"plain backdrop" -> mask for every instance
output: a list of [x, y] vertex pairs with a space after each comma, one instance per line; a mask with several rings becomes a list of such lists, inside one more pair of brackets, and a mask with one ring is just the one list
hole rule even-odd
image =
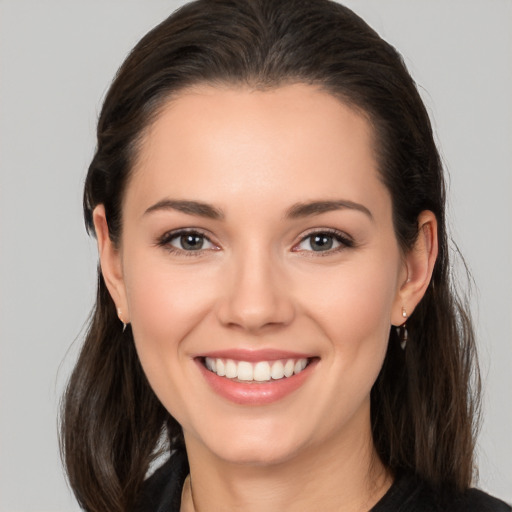
[[[169, 14], [182, 2], [157, 0], [0, 0], [0, 415], [0, 512], [50, 512], [79, 510], [67, 486], [60, 463], [56, 430], [59, 398], [78, 351], [80, 334], [93, 301], [96, 265], [95, 243], [86, 237], [81, 214], [81, 189], [88, 164], [93, 153], [95, 124], [103, 96], [115, 72], [128, 51], [146, 31]], [[512, 21], [511, 0], [351, 0], [346, 2], [401, 51], [430, 111], [443, 158], [449, 173], [449, 211], [451, 232], [465, 256], [478, 286], [473, 303], [477, 323], [485, 389], [484, 422], [479, 444], [480, 487], [512, 503]]]

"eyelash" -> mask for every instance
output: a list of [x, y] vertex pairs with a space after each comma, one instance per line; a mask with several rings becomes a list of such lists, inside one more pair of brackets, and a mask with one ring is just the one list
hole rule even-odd
[[[312, 253], [307, 256], [314, 257], [323, 257], [331, 255], [347, 249], [355, 247], [354, 240], [346, 234], [335, 229], [329, 228], [323, 229], [316, 229], [306, 234], [301, 239], [293, 248], [294, 252]], [[308, 239], [309, 239], [316, 235], [326, 235], [335, 239], [340, 245], [339, 247], [323, 251], [305, 250], [295, 249]]]
[[159, 238], [156, 245], [165, 248], [169, 253], [181, 255], [188, 257], [196, 257], [202, 255], [207, 250], [211, 250], [213, 249], [186, 250], [177, 248], [171, 245], [171, 241], [185, 235], [195, 235], [203, 238], [215, 246], [215, 245], [205, 233], [195, 229], [182, 229], [180, 230], [168, 232]]
[[[349, 248], [353, 248], [355, 244], [352, 238], [340, 231], [330, 228], [316, 229], [303, 236], [298, 243], [293, 246], [292, 251], [295, 252], [312, 253], [316, 256], [322, 257], [334, 254]], [[176, 248], [170, 242], [184, 235], [195, 235], [203, 238], [216, 247], [216, 246], [205, 233], [195, 229], [182, 229], [175, 231], [167, 232], [157, 240], [156, 246], [165, 248], [169, 253], [182, 255], [188, 257], [196, 257], [201, 255], [205, 252], [213, 249], [187, 250]], [[303, 250], [295, 249], [309, 238], [316, 235], [326, 235], [335, 239], [341, 245], [333, 249], [329, 249], [325, 251]]]

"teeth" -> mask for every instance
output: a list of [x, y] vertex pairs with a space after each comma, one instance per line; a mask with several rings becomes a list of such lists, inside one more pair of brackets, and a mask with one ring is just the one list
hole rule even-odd
[[289, 377], [293, 375], [294, 371], [295, 363], [293, 360], [288, 360], [284, 366], [284, 375], [285, 377]]
[[248, 381], [254, 380], [253, 379], [253, 368], [251, 363], [243, 361], [238, 362], [238, 367], [237, 376], [239, 380]]
[[216, 373], [216, 363], [214, 359], [210, 358], [206, 358], [205, 361], [206, 367], [211, 371], [215, 373]]
[[238, 372], [236, 363], [232, 360], [226, 360], [225, 371], [225, 376], [228, 378], [236, 378]]
[[272, 364], [271, 371], [271, 378], [276, 380], [281, 379], [284, 377], [284, 365], [281, 361], [277, 361]]
[[296, 362], [294, 366], [294, 374], [297, 374], [301, 372], [305, 367], [307, 363], [308, 362], [303, 359], [301, 359]]
[[225, 376], [225, 365], [223, 360], [221, 359], [217, 359], [216, 362], [216, 372], [218, 376]]
[[253, 380], [258, 381], [269, 381], [271, 377], [270, 366], [269, 362], [264, 361], [262, 362], [257, 362], [254, 368]]
[[271, 361], [261, 361], [254, 363], [243, 361], [237, 361], [230, 359], [225, 359], [205, 357], [205, 364], [208, 369], [220, 376], [224, 376], [231, 379], [237, 379], [241, 381], [251, 381], [264, 382], [272, 380], [278, 380], [283, 378], [287, 378], [304, 370], [308, 362], [306, 358]]

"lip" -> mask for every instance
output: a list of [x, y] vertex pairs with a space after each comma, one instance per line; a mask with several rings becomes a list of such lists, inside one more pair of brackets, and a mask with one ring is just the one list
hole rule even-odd
[[[253, 406], [270, 404], [284, 398], [300, 388], [311, 375], [319, 359], [317, 358], [308, 359], [308, 366], [299, 373], [287, 378], [265, 382], [241, 382], [222, 377], [209, 370], [204, 366], [202, 357], [197, 357], [195, 361], [200, 371], [212, 390], [217, 394], [235, 404]], [[250, 359], [246, 358], [248, 353], [243, 356], [239, 353], [244, 351], [233, 351], [211, 352], [207, 357], [219, 357], [252, 362], [264, 360], [273, 360], [291, 358], [302, 358], [306, 356], [293, 355], [289, 352], [271, 351], [257, 351], [258, 357]], [[261, 357], [264, 353], [268, 357]], [[279, 356], [286, 353], [285, 357]], [[250, 352], [253, 356], [255, 353]], [[236, 352], [237, 356], [233, 357]]]

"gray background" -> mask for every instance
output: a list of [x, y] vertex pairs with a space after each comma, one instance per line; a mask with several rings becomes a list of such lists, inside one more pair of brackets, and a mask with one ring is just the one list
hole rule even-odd
[[[67, 511], [78, 510], [65, 483], [59, 459], [56, 431], [56, 414], [60, 395], [77, 352], [79, 336], [93, 300], [96, 259], [95, 244], [86, 237], [81, 217], [81, 186], [93, 151], [95, 122], [105, 90], [126, 53], [146, 31], [169, 14], [180, 2], [153, 0], [50, 1], [0, 0], [0, 452], [0, 512]], [[485, 391], [484, 423], [479, 445], [480, 486], [512, 503], [512, 230], [512, 2], [508, 0], [353, 0], [346, 2], [402, 52], [430, 110], [445, 163], [451, 173], [449, 205], [452, 233], [471, 267], [477, 286], [475, 314], [477, 318]]]

